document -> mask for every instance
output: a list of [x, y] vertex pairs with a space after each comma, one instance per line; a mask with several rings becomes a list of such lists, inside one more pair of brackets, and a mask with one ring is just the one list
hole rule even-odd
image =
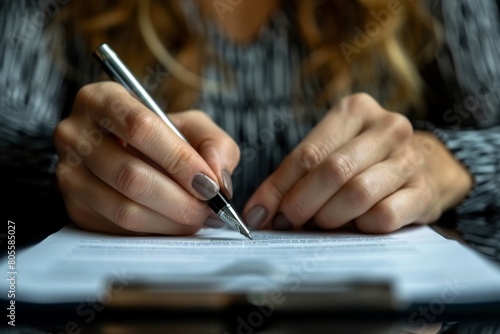
[[[254, 242], [249, 240], [231, 230], [221, 229], [204, 229], [190, 237], [151, 236], [147, 237], [116, 236], [83, 231], [73, 226], [67, 226], [39, 243], [17, 253], [15, 274], [10, 271], [5, 257], [0, 269], [8, 278], [1, 281], [0, 288], [4, 292], [13, 287], [8, 279], [14, 277], [16, 301], [35, 303], [68, 303], [109, 298], [109, 291], [113, 286], [122, 288], [136, 284], [166, 287], [173, 291], [206, 292], [246, 292], [271, 290], [287, 292], [327, 292], [350, 282], [371, 284], [390, 283], [393, 299], [399, 303], [425, 303], [438, 299], [444, 303], [500, 302], [500, 267], [461, 243], [445, 238], [428, 226], [410, 226], [388, 235], [369, 235], [352, 232], [297, 232], [253, 231]], [[1, 298], [7, 298], [3, 292]]]

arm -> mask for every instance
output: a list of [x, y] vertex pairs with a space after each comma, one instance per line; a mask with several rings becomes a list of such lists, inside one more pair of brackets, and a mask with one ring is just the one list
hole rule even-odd
[[[446, 84], [437, 93], [441, 98], [449, 92], [451, 100], [439, 106], [433, 106], [430, 110], [442, 110], [441, 114], [435, 113], [432, 122], [416, 122], [416, 128], [427, 130], [437, 136], [445, 146], [463, 166], [467, 168], [473, 179], [473, 186], [464, 200], [455, 209], [456, 214], [468, 214], [490, 209], [500, 209], [500, 194], [498, 190], [500, 185], [500, 67], [498, 61], [500, 54], [500, 29], [497, 3], [493, 0], [478, 1], [464, 0], [452, 1], [433, 0], [434, 6], [432, 13], [441, 13], [439, 18], [444, 29], [444, 51], [437, 58], [438, 67]], [[435, 82], [436, 70], [427, 78]]]
[[423, 131], [415, 131], [413, 137], [413, 142], [423, 160], [422, 166], [429, 178], [430, 183], [435, 190], [437, 206], [440, 213], [444, 212], [459, 205], [464, 199], [470, 191], [474, 182], [472, 177], [464, 165], [457, 161], [456, 157], [451, 153], [440, 139], [431, 133]]
[[447, 148], [455, 157], [459, 161], [467, 168], [473, 178], [473, 186], [465, 198], [456, 208], [457, 214], [466, 214], [478, 212], [488, 209], [500, 209], [500, 126], [496, 126], [485, 129], [469, 130], [456, 130], [434, 129], [433, 131], [441, 140]]
[[[204, 202], [216, 195], [220, 188], [219, 184], [226, 185], [224, 169], [229, 175], [237, 165], [239, 158], [239, 150], [235, 142], [203, 112], [189, 111], [170, 115], [171, 120], [186, 137], [188, 142], [182, 139], [156, 115], [136, 99], [122, 86], [111, 81], [86, 85], [79, 90], [71, 114], [58, 124], [54, 132], [54, 141], [59, 157], [59, 162], [56, 170], [58, 185], [62, 193], [69, 215], [74, 223], [84, 229], [109, 233], [132, 234], [191, 234], [200, 229], [210, 213], [210, 209]], [[225, 186], [226, 190], [230, 194], [230, 187]]]
[[374, 233], [387, 233], [413, 223], [425, 224], [437, 221], [443, 212], [459, 204], [467, 194], [472, 186], [472, 179], [467, 171], [435, 136], [428, 132], [414, 132], [406, 116], [386, 110], [367, 94], [357, 94], [345, 98], [329, 111], [322, 120], [284, 160], [276, 171], [265, 180], [249, 200], [244, 211], [248, 224], [253, 227], [265, 227], [269, 225], [282, 229], [302, 226], [312, 219], [320, 227], [329, 229], [336, 228], [352, 222], [363, 232]]
[[[3, 28], [0, 34], [0, 43], [2, 51], [0, 55], [0, 85], [1, 89], [0, 100], [0, 153], [2, 157], [0, 168], [2, 179], [3, 201], [2, 206], [5, 210], [6, 218], [16, 223], [16, 242], [18, 246], [31, 242], [56, 230], [68, 222], [63, 204], [53, 184], [53, 169], [56, 156], [51, 140], [53, 129], [59, 119], [65, 95], [65, 87], [62, 75], [53, 60], [50, 47], [50, 39], [53, 35], [42, 28], [35, 30], [26, 22], [42, 9], [30, 0], [0, 2], [0, 18]], [[33, 216], [42, 218], [35, 220]]]

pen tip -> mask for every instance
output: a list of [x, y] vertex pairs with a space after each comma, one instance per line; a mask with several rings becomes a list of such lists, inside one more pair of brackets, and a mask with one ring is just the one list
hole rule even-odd
[[217, 212], [217, 214], [222, 220], [232, 228], [252, 241], [253, 239], [250, 232], [237, 212], [230, 206], [226, 206]]

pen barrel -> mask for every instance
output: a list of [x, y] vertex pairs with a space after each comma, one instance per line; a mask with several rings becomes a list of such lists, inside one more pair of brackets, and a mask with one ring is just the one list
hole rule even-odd
[[187, 140], [181, 132], [176, 127], [145, 89], [139, 82], [128, 68], [110, 47], [106, 43], [102, 43], [93, 53], [94, 58], [99, 62], [106, 73], [114, 80], [121, 84], [138, 100], [162, 119], [173, 132], [183, 140], [187, 142]]

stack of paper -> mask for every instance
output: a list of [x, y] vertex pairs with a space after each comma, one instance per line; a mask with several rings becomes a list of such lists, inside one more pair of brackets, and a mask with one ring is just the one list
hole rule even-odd
[[[33, 303], [62, 303], [109, 299], [111, 284], [115, 293], [128, 286], [139, 284], [168, 287], [173, 291], [208, 292], [247, 292], [269, 291], [292, 292], [327, 292], [350, 282], [373, 284], [390, 283], [393, 300], [397, 303], [439, 303], [444, 304], [500, 301], [500, 268], [459, 242], [446, 239], [427, 226], [407, 227], [395, 233], [386, 235], [369, 235], [341, 232], [296, 232], [252, 231], [254, 241], [248, 240], [231, 230], [203, 230], [191, 237], [129, 237], [92, 233], [68, 226], [37, 244], [16, 254], [15, 267], [9, 267], [5, 257], [0, 269], [9, 279], [1, 280], [1, 290], [5, 292], [15, 283], [15, 300]], [[1, 298], [5, 299], [8, 294], [2, 293]]]

